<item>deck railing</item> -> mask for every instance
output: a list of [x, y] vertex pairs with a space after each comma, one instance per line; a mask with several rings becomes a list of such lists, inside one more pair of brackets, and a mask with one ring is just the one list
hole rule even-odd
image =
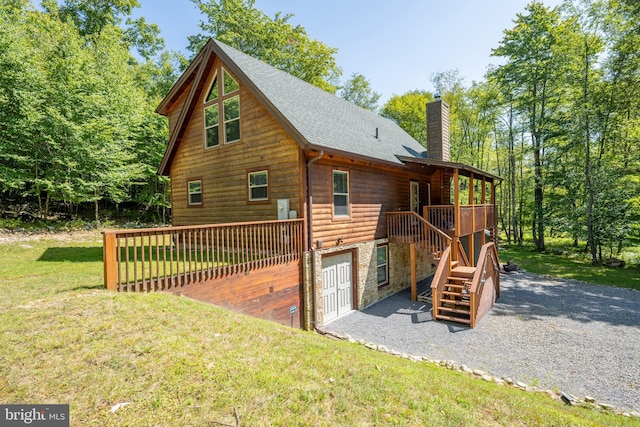
[[302, 253], [303, 219], [176, 227], [131, 230], [116, 230], [103, 232], [104, 250], [104, 284], [109, 289], [123, 291], [146, 291], [165, 290], [250, 271], [257, 269], [299, 260]]
[[[464, 205], [460, 206], [459, 231], [459, 235], [463, 236], [487, 229], [497, 226], [494, 205], [490, 204], [482, 204], [480, 205]], [[432, 224], [438, 228], [453, 236], [455, 233], [455, 209], [454, 205], [433, 205], [424, 207], [425, 218]]]
[[387, 212], [386, 216], [388, 236], [390, 242], [404, 244], [414, 244], [427, 255], [433, 257], [440, 257], [444, 250], [451, 244], [452, 238], [443, 232], [414, 212]]

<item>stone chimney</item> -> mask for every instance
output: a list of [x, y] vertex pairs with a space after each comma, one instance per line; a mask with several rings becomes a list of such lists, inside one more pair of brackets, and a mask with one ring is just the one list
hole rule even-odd
[[427, 158], [431, 159], [450, 162], [449, 123], [449, 105], [441, 100], [440, 96], [436, 93], [434, 102], [427, 103], [426, 119], [427, 121]]

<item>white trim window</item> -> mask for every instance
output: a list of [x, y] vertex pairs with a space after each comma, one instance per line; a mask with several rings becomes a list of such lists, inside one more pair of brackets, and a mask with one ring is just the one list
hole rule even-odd
[[348, 217], [350, 213], [349, 210], [349, 173], [344, 171], [333, 170], [333, 204], [334, 216], [339, 217]]
[[389, 283], [388, 255], [388, 244], [377, 246], [376, 254], [377, 262], [377, 283], [379, 287], [385, 285]]
[[263, 201], [268, 200], [269, 196], [268, 187], [268, 173], [267, 169], [262, 171], [250, 172], [248, 174], [248, 183], [249, 201]]
[[240, 99], [238, 95], [223, 101], [224, 118], [225, 136], [225, 143], [230, 143], [240, 141]]
[[188, 182], [188, 205], [191, 206], [202, 205], [202, 180], [194, 180]]

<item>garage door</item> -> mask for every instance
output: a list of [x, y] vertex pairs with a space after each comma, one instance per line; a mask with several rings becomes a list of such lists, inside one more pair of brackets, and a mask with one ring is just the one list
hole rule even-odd
[[341, 316], [352, 310], [352, 257], [351, 252], [339, 255], [331, 256], [322, 258], [322, 274], [323, 296], [323, 318], [325, 323]]

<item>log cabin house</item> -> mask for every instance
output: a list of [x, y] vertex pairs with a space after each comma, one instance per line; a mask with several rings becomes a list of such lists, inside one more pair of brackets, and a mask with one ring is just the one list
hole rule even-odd
[[[264, 318], [309, 329], [318, 328], [353, 310], [361, 309], [410, 286], [413, 299], [432, 303], [434, 319], [461, 322], [474, 327], [500, 294], [496, 244], [495, 185], [499, 177], [466, 165], [449, 161], [448, 105], [439, 99], [427, 105], [428, 145], [426, 149], [390, 120], [363, 109], [217, 41], [209, 40], [156, 110], [168, 118], [170, 139], [158, 173], [171, 176], [173, 228], [105, 232], [105, 283], [108, 288], [124, 291], [160, 290], [174, 292]], [[431, 288], [419, 293], [417, 283], [433, 274]]]

